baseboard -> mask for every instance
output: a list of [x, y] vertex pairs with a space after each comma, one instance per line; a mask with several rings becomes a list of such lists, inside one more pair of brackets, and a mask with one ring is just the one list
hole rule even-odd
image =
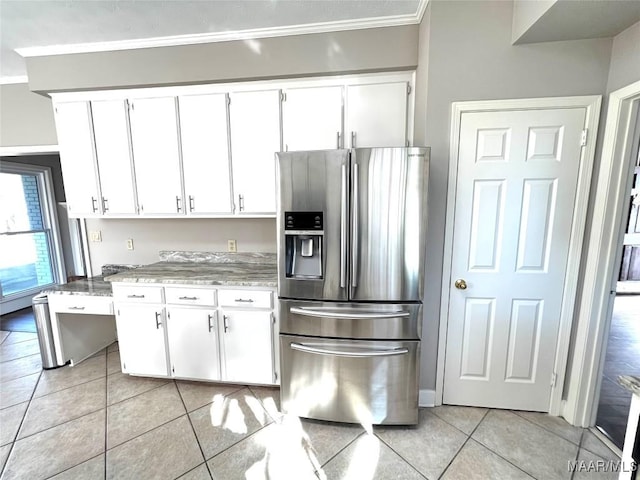
[[419, 407], [435, 407], [435, 390], [420, 389], [419, 392]]

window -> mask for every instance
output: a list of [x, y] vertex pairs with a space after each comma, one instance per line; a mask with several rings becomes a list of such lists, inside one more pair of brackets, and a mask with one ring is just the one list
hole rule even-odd
[[[3, 162], [0, 172], [0, 300], [3, 304], [13, 299], [31, 296], [48, 285], [59, 282], [64, 279], [64, 268], [61, 261], [59, 242], [49, 170], [45, 167]], [[12, 309], [3, 308], [3, 313]]]

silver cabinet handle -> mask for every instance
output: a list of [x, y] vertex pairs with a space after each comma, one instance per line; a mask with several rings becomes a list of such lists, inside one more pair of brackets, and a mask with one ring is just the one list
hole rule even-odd
[[96, 198], [92, 196], [91, 198], [92, 204], [92, 209], [94, 213], [97, 212], [98, 209], [97, 204], [97, 200]]
[[381, 350], [361, 351], [354, 351], [319, 348], [297, 343], [291, 343], [290, 345], [291, 349], [307, 353], [322, 355], [329, 355], [343, 357], [376, 357], [387, 356], [404, 355], [410, 351], [406, 348], [397, 348]]
[[189, 196], [189, 211], [192, 212], [194, 211], [194, 197], [190, 195]]
[[227, 315], [223, 315], [223, 323], [224, 331], [225, 333], [229, 331], [229, 329], [228, 322], [229, 318]]
[[336, 149], [340, 149], [340, 139], [341, 135], [340, 132], [337, 132], [337, 140]]
[[179, 300], [191, 300], [193, 301], [198, 300], [199, 297], [181, 296], [183, 297], [179, 297]]
[[145, 295], [144, 295], [131, 294], [126, 297], [128, 298], [145, 298]]
[[102, 200], [103, 212], [107, 212], [109, 210], [108, 203], [108, 199], [104, 197], [102, 197]]
[[177, 212], [180, 213], [181, 211], [181, 198], [178, 196], [176, 196], [176, 204]]
[[347, 223], [348, 215], [347, 194], [348, 196], [347, 187], [347, 164], [342, 164], [341, 183], [341, 209], [340, 242], [340, 288], [346, 288], [347, 252]]
[[246, 299], [238, 298], [233, 301], [240, 303], [252, 303], [255, 301], [252, 299]]
[[356, 146], [356, 132], [351, 131], [351, 148], [355, 148]]
[[359, 256], [358, 246], [359, 238], [359, 180], [358, 176], [359, 172], [359, 167], [357, 163], [353, 163], [353, 177], [352, 175], [353, 190], [352, 203], [353, 201], [352, 220], [352, 228], [351, 237], [352, 241], [351, 272], [351, 287], [357, 287], [357, 279]]
[[238, 197], [238, 201], [239, 211], [244, 211], [244, 196], [241, 194], [239, 194]]
[[[208, 329], [209, 333], [211, 332], [214, 327], [214, 326], [212, 323], [213, 319], [214, 321], [214, 316], [210, 314], [208, 314]], [[216, 314], [217, 316], [217, 313]]]
[[159, 329], [162, 324], [162, 322], [160, 322], [161, 314], [160, 312], [156, 312], [155, 314], [156, 324], [156, 328]]
[[83, 310], [86, 308], [83, 306], [73, 306], [69, 307], [69, 310]]
[[400, 318], [410, 317], [411, 313], [404, 311], [387, 312], [389, 311], [360, 313], [356, 310], [347, 309], [341, 310], [331, 309], [333, 310], [317, 310], [305, 308], [292, 307], [289, 313], [312, 317], [331, 318], [360, 319]]

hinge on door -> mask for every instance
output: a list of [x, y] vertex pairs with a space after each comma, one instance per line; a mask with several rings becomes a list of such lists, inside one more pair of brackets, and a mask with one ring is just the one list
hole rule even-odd
[[407, 95], [410, 95], [412, 91], [412, 88], [410, 84], [407, 84]]
[[555, 372], [553, 372], [551, 379], [551, 387], [555, 387], [556, 386], [557, 378], [557, 373]]
[[273, 324], [277, 323], [276, 322], [275, 316], [273, 312], [269, 315], [271, 315], [271, 319]]
[[407, 138], [406, 143], [406, 147], [410, 147], [410, 142]]
[[230, 105], [231, 103], [231, 99], [229, 95], [227, 95], [227, 104]]
[[587, 142], [587, 139], [588, 129], [583, 129], [581, 134], [581, 138], [580, 145], [582, 146], [586, 146]]
[[274, 383], [278, 381], [278, 376], [277, 372], [274, 372]]
[[175, 368], [176, 367], [172, 366], [172, 373], [176, 374], [175, 373]]
[[167, 318], [170, 319], [170, 313], [168, 310], [167, 314]]
[[282, 102], [286, 102], [287, 99], [286, 94], [286, 93], [281, 91], [280, 96], [281, 96], [281, 100]]
[[123, 362], [123, 369], [126, 370], [126, 363]]
[[121, 314], [120, 315], [120, 311], [118, 308], [117, 313], [117, 315], [120, 316]]

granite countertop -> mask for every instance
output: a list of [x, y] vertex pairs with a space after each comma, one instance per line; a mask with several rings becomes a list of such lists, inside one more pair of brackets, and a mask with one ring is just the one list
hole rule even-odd
[[640, 396], [640, 377], [628, 375], [618, 376], [618, 383], [634, 394]]
[[97, 296], [112, 296], [112, 292], [111, 283], [104, 280], [102, 276], [78, 280], [64, 284], [52, 286], [42, 291], [42, 294], [88, 295]]
[[238, 254], [195, 252], [160, 252], [160, 257], [162, 261], [105, 277], [106, 282], [154, 283], [223, 286], [254, 286], [277, 287], [277, 268], [274, 254], [242, 253]]

